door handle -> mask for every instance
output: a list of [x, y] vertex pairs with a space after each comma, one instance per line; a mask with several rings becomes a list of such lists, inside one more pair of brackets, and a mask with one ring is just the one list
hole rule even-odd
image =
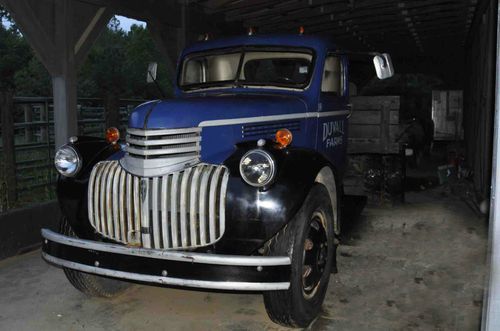
[[348, 113], [347, 118], [348, 120], [352, 115], [353, 107], [352, 103], [348, 103], [347, 106]]

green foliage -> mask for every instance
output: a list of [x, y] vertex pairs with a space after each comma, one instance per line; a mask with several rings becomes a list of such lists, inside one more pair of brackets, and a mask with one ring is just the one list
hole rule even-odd
[[158, 97], [158, 92], [155, 87], [146, 84], [146, 75], [148, 62], [159, 62], [159, 84], [169, 95], [172, 88], [166, 75], [166, 67], [161, 55], [157, 50], [153, 40], [148, 30], [141, 26], [133, 25], [128, 33], [124, 32], [116, 19], [112, 19], [108, 27], [101, 35], [91, 50], [87, 60], [81, 69], [79, 75], [79, 96], [103, 98], [108, 93], [116, 94], [121, 98], [142, 98], [146, 99]]
[[0, 26], [0, 90], [15, 89], [15, 75], [20, 70], [29, 62], [33, 55], [28, 45], [22, 36], [15, 27], [6, 28], [1, 24]]
[[[164, 92], [171, 96], [172, 85], [167, 74], [166, 64], [161, 54], [157, 49], [149, 32], [145, 27], [133, 25], [130, 31], [126, 32], [121, 28], [117, 19], [113, 18], [91, 49], [85, 62], [78, 72], [78, 97], [87, 97], [104, 98], [109, 92], [120, 98], [135, 98], [144, 99], [159, 98], [159, 93], [154, 84], [146, 84], [147, 67], [149, 62], [158, 62], [158, 82]], [[34, 54], [8, 13], [0, 5], [0, 20], [9, 22], [8, 29], [0, 23], [0, 89], [14, 89], [17, 96], [51, 96], [52, 90], [50, 75]]]

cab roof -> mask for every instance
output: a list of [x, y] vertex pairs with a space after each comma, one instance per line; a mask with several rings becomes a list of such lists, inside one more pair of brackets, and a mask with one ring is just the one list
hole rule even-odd
[[336, 49], [335, 45], [331, 39], [323, 36], [294, 34], [265, 34], [261, 35], [257, 34], [248, 35], [229, 37], [203, 41], [199, 41], [186, 48], [182, 53], [182, 56], [194, 52], [200, 52], [215, 49], [243, 46], [262, 46], [303, 47], [312, 49], [319, 53]]

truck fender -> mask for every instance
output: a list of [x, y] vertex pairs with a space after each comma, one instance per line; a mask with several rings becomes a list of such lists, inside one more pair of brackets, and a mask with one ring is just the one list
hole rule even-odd
[[333, 226], [335, 234], [339, 236], [340, 232], [339, 207], [338, 201], [340, 197], [339, 193], [340, 193], [337, 187], [336, 178], [332, 169], [330, 166], [324, 166], [318, 173], [315, 180], [316, 183], [319, 183], [325, 186], [329, 194], [331, 202], [332, 208], [332, 213], [334, 217], [334, 222]]
[[226, 198], [226, 230], [224, 236], [217, 244], [216, 250], [221, 253], [236, 254], [251, 254], [261, 247], [287, 224], [291, 221], [303, 204], [310, 190], [316, 182], [325, 186], [329, 192], [335, 217], [334, 230], [338, 231], [339, 227], [337, 214], [335, 211], [338, 205], [337, 200], [337, 191], [338, 187], [335, 168], [325, 157], [313, 150], [302, 148], [295, 148], [277, 149], [270, 144], [262, 149], [270, 153], [274, 158], [278, 169], [275, 180], [269, 187], [257, 188], [245, 183], [239, 172], [239, 163], [243, 155], [250, 149], [255, 148], [256, 145], [244, 148], [238, 148], [236, 152], [224, 162], [230, 173]]

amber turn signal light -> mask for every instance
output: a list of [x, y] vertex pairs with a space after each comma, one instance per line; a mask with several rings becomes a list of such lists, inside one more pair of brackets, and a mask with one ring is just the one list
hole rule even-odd
[[291, 132], [287, 129], [281, 129], [276, 132], [276, 134], [275, 138], [280, 148], [284, 148], [291, 144], [292, 140], [293, 137]]
[[115, 127], [111, 127], [106, 130], [106, 132], [105, 137], [107, 142], [110, 143], [114, 144], [115, 143], [119, 140], [120, 136], [120, 134], [119, 130]]

